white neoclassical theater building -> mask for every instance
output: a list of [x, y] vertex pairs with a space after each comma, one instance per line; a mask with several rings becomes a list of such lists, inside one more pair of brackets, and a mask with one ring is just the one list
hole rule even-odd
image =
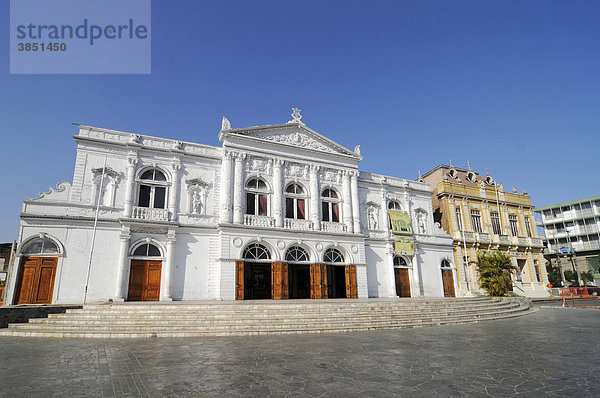
[[297, 109], [288, 123], [233, 129], [225, 117], [219, 135], [221, 147], [186, 142], [81, 125], [74, 138], [78, 146], [72, 183], [60, 182], [56, 188], [24, 201], [20, 223], [17, 260], [9, 278], [5, 305], [25, 303], [75, 303], [104, 301], [289, 299], [300, 298], [434, 297], [453, 296], [457, 290], [452, 240], [432, 219], [431, 187], [425, 183], [359, 171], [360, 149], [349, 150], [305, 126]]

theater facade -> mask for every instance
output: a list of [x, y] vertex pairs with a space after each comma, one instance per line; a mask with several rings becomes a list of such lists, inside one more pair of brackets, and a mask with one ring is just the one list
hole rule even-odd
[[297, 109], [288, 123], [233, 129], [225, 117], [219, 135], [222, 146], [211, 146], [81, 125], [75, 139], [77, 149], [73, 179], [24, 202], [20, 223], [17, 258], [9, 279], [5, 304], [131, 301], [366, 298], [371, 297], [433, 297], [454, 296], [458, 291], [452, 239], [432, 219], [431, 187], [424, 183], [359, 170], [360, 147], [350, 150], [330, 140], [305, 125]]

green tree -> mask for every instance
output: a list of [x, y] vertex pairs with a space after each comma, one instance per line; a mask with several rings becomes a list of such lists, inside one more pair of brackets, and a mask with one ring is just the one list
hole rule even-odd
[[581, 279], [582, 279], [584, 283], [589, 282], [593, 282], [594, 279], [592, 273], [588, 271], [582, 271], [584, 272], [580, 272]]
[[510, 258], [505, 254], [498, 251], [490, 252], [478, 252], [477, 256], [478, 258], [477, 268], [479, 273], [480, 286], [487, 291], [490, 296], [506, 296], [511, 290], [512, 282], [511, 275], [513, 271], [517, 270], [517, 267], [513, 265]]
[[569, 270], [565, 270], [564, 273], [565, 278], [568, 282], [573, 283], [578, 283], [577, 277], [577, 273], [575, 271]]
[[546, 266], [549, 282], [554, 286], [561, 286], [562, 277], [561, 275], [560, 266], [555, 266], [549, 261]]

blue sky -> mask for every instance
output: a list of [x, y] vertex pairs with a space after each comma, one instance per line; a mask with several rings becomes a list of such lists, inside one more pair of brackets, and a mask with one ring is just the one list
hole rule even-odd
[[[425, 172], [452, 159], [455, 166], [465, 167], [468, 159], [475, 170], [485, 173], [485, 168], [508, 189], [526, 189], [537, 206], [600, 195], [598, 171], [600, 70], [600, 2], [594, 1], [331, 1], [297, 2], [154, 0], [152, 6], [152, 73], [148, 75], [9, 75], [9, 29], [0, 29], [5, 51], [0, 54], [0, 165], [4, 171], [0, 199], [0, 241], [15, 240], [22, 200], [72, 177], [75, 154], [73, 122], [215, 145], [222, 115], [226, 115], [235, 127], [287, 122], [291, 107], [299, 107], [308, 126], [350, 149], [360, 143], [364, 159], [360, 169], [406, 178], [416, 178], [418, 169]], [[9, 1], [1, 1], [0, 13], [8, 25]]]

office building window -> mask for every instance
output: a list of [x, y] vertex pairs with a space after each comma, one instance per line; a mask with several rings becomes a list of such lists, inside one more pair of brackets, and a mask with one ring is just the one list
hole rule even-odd
[[498, 235], [502, 234], [500, 221], [499, 214], [496, 212], [491, 212], [491, 219], [493, 231], [493, 233]]
[[461, 231], [463, 230], [462, 222], [462, 218], [461, 211], [460, 207], [456, 207], [455, 210], [456, 217], [457, 221], [458, 230]]
[[517, 217], [516, 215], [509, 215], [509, 221], [510, 225], [511, 233], [513, 236], [518, 236], [519, 234], [518, 224]]
[[480, 211], [478, 210], [473, 210], [475, 209], [471, 210], [471, 215], [473, 227], [473, 231], [478, 232], [478, 233], [482, 232]]
[[526, 231], [528, 237], [532, 237], [532, 233], [530, 224], [530, 220], [529, 216], [525, 216], [524, 219]]

